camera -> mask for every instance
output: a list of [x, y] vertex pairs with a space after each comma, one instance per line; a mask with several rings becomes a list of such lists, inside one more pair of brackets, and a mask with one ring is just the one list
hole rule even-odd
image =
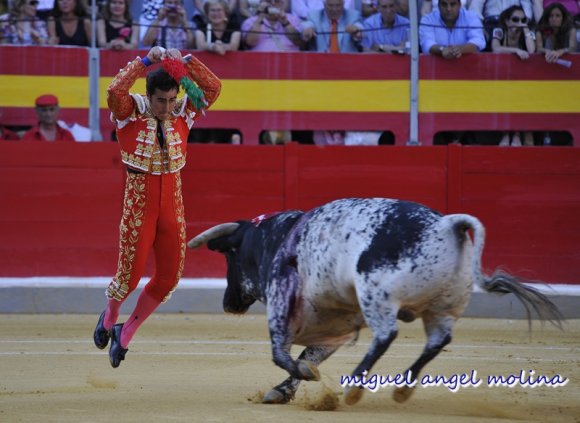
[[281, 10], [275, 7], [269, 6], [267, 8], [266, 6], [265, 12], [266, 14], [275, 15], [279, 15], [281, 14]]

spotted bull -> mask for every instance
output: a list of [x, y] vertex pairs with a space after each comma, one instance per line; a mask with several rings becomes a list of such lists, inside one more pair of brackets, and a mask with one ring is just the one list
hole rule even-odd
[[[359, 377], [372, 368], [398, 334], [397, 320], [409, 322], [420, 316], [425, 327], [427, 342], [421, 355], [406, 371], [409, 384], [395, 389], [394, 399], [401, 403], [409, 398], [421, 369], [451, 341], [454, 322], [460, 317], [469, 301], [474, 283], [490, 293], [514, 293], [529, 311], [532, 307], [541, 318], [560, 325], [560, 312], [549, 299], [514, 276], [501, 272], [488, 276], [482, 273], [481, 262], [485, 233], [484, 227], [477, 218], [466, 214], [442, 215], [422, 205], [398, 200], [374, 198], [338, 200], [306, 212], [290, 211], [249, 221], [222, 224], [207, 230], [189, 241], [188, 246], [194, 248], [207, 244], [209, 249], [223, 253], [227, 261], [227, 286], [223, 300], [224, 311], [243, 314], [256, 300], [266, 304], [274, 363], [289, 373], [289, 377], [266, 394], [262, 401], [268, 403], [286, 403], [292, 399], [301, 380], [319, 380], [318, 365], [344, 344], [356, 340], [360, 328], [369, 327], [372, 332], [372, 340], [368, 351], [351, 376]], [[355, 404], [364, 392], [360, 387], [346, 387], [345, 398], [346, 404]], [[292, 343], [306, 346], [296, 361], [289, 355]]]

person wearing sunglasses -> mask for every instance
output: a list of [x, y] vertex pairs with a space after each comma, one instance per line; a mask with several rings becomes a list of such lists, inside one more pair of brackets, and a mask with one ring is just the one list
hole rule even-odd
[[487, 51], [491, 50], [491, 42], [493, 29], [499, 25], [499, 17], [502, 12], [512, 6], [521, 6], [524, 11], [526, 17], [531, 21], [534, 17], [534, 7], [537, 2], [542, 0], [471, 0], [468, 9], [472, 12], [476, 13], [482, 20], [487, 43], [486, 50]]
[[1, 44], [30, 45], [46, 45], [50, 44], [46, 22], [37, 17], [37, 9], [39, 2], [38, 0], [14, 0], [9, 14], [5, 15], [4, 19], [0, 19], [0, 24]]
[[512, 6], [501, 13], [498, 26], [493, 31], [491, 46], [494, 53], [514, 53], [522, 60], [528, 59], [530, 55], [535, 52], [535, 36], [528, 26], [529, 22], [522, 7], [520, 6]]
[[536, 36], [536, 46], [538, 53], [544, 54], [546, 62], [553, 63], [569, 52], [576, 52], [577, 48], [576, 30], [574, 24], [572, 16], [562, 4], [558, 3], [552, 3], [545, 9], [541, 18], [538, 24], [538, 30]]
[[[528, 28], [528, 20], [522, 7], [516, 5], [508, 8], [500, 14], [498, 26], [493, 31], [491, 44], [492, 52], [514, 54], [521, 60], [527, 60], [535, 51], [535, 38], [534, 33]], [[522, 134], [519, 132], [504, 132], [499, 144], [501, 146], [511, 146], [515, 147], [522, 146]], [[529, 146], [534, 146], [533, 133], [526, 130], [523, 134], [524, 145]]]

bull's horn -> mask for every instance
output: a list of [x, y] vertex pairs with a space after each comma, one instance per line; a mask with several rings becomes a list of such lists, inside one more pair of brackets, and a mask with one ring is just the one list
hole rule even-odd
[[197, 248], [205, 244], [209, 241], [218, 237], [231, 234], [240, 226], [239, 223], [223, 223], [206, 230], [200, 234], [191, 239], [186, 245], [190, 248]]

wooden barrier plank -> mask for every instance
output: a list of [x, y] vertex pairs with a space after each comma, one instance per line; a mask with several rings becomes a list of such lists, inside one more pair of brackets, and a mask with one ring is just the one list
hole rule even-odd
[[[190, 160], [183, 174], [188, 238], [218, 223], [296, 207], [307, 209], [326, 201], [349, 196], [387, 196], [421, 202], [443, 212], [453, 203], [454, 212], [474, 213], [486, 225], [488, 237], [484, 258], [485, 265], [504, 265], [535, 274], [549, 282], [580, 283], [576, 267], [580, 256], [580, 178], [580, 150], [575, 148], [525, 149], [500, 149], [492, 147], [377, 147], [373, 148], [292, 146], [260, 147], [197, 145], [190, 148]], [[0, 143], [0, 200], [4, 206], [0, 211], [0, 276], [96, 276], [111, 275], [115, 268], [124, 176], [111, 145], [105, 144], [60, 146], [48, 143]], [[183, 276], [223, 276], [225, 267], [222, 256], [203, 249], [188, 252]], [[30, 154], [33, 165], [22, 159], [12, 162], [6, 156], [21, 157]], [[460, 179], [452, 189], [450, 175]]]

